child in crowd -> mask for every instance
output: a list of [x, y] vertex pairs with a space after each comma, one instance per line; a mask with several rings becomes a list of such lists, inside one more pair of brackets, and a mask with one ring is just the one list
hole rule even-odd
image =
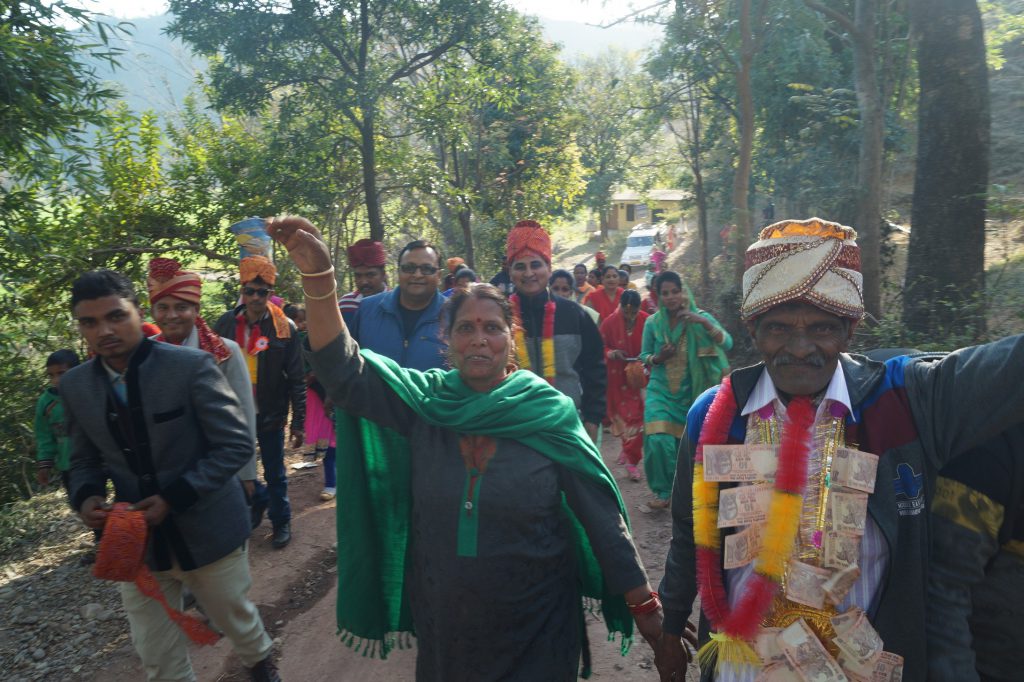
[[61, 377], [69, 370], [79, 364], [79, 358], [73, 350], [63, 348], [53, 353], [47, 358], [45, 367], [49, 385], [37, 401], [34, 424], [36, 442], [37, 480], [42, 487], [51, 484], [53, 472], [58, 473], [66, 490], [68, 485], [68, 472], [70, 464], [70, 441], [65, 431], [63, 407], [58, 389]]
[[[63, 405], [59, 391], [59, 386], [62, 376], [68, 371], [81, 363], [76, 351], [68, 349], [61, 349], [49, 355], [46, 361], [45, 368], [49, 384], [37, 401], [34, 423], [34, 428], [36, 443], [37, 481], [41, 487], [52, 484], [54, 472], [58, 474], [65, 491], [69, 493], [69, 477], [71, 442], [66, 432]], [[95, 551], [91, 550], [80, 558], [80, 565], [89, 565], [95, 561]], [[93, 530], [94, 538], [97, 545], [101, 535], [101, 530]]]

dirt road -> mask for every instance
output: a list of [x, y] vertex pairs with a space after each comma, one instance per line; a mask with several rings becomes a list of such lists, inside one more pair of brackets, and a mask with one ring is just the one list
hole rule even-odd
[[[266, 624], [279, 647], [281, 676], [289, 682], [321, 682], [329, 680], [357, 680], [361, 682], [413, 682], [415, 649], [394, 651], [387, 661], [367, 659], [347, 648], [335, 637], [334, 604], [337, 588], [334, 561], [334, 503], [321, 503], [318, 498], [322, 483], [320, 469], [290, 471], [290, 495], [294, 511], [292, 543], [285, 550], [275, 551], [269, 545], [269, 524], [265, 522], [254, 534], [250, 545], [253, 580], [251, 598], [258, 604]], [[616, 476], [630, 515], [636, 541], [655, 587], [661, 578], [664, 558], [670, 536], [670, 523], [667, 511], [645, 516], [635, 509], [650, 496], [643, 482], [629, 482], [624, 470], [614, 464], [618, 454], [618, 441], [604, 434], [602, 454]], [[637, 642], [626, 657], [620, 655], [618, 642], [608, 642], [603, 622], [592, 616], [588, 625], [594, 662], [594, 680], [658, 680], [649, 646]], [[247, 674], [224, 640], [213, 647], [193, 649], [193, 665], [201, 682], [246, 680]], [[88, 679], [107, 682], [135, 682], [145, 678], [130, 646], [124, 646], [104, 661], [103, 669]]]

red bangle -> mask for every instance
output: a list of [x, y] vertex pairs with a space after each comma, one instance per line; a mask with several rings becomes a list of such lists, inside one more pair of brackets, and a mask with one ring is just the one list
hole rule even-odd
[[653, 612], [660, 608], [661, 604], [659, 596], [657, 592], [651, 592], [649, 598], [643, 602], [635, 605], [627, 604], [629, 610], [633, 616], [642, 615]]

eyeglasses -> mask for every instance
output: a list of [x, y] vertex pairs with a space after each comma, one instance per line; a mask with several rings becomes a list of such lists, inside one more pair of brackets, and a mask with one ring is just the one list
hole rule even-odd
[[400, 265], [400, 271], [406, 274], [413, 274], [417, 272], [417, 270], [424, 275], [432, 275], [438, 272], [439, 268], [429, 264], [422, 264], [407, 263]]
[[261, 298], [264, 298], [268, 296], [271, 290], [272, 289], [266, 288], [255, 288], [247, 286], [243, 288], [243, 294], [247, 296], [257, 296]]

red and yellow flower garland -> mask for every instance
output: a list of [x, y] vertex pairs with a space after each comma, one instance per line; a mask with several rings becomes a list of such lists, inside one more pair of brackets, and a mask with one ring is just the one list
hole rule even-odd
[[[556, 306], [554, 299], [550, 299], [545, 303], [542, 330], [541, 352], [542, 370], [537, 372], [551, 384], [554, 385], [556, 374], [556, 367], [554, 341], [554, 322]], [[514, 318], [516, 322], [514, 331], [515, 347], [518, 365], [522, 369], [531, 369], [531, 365], [522, 318], [520, 300], [518, 294], [513, 294], [509, 299], [513, 309]]]
[[730, 608], [721, 569], [721, 538], [717, 524], [719, 501], [719, 483], [704, 481], [703, 446], [707, 444], [725, 444], [737, 409], [730, 379], [725, 378], [705, 418], [696, 452], [693, 479], [694, 536], [696, 547], [697, 578], [702, 608], [717, 632], [701, 652], [702, 661], [716, 653], [718, 662], [760, 665], [760, 660], [750, 645], [778, 589], [794, 547], [799, 526], [803, 492], [806, 487], [811, 428], [814, 421], [814, 406], [807, 397], [797, 397], [790, 402], [782, 435], [776, 478], [768, 514], [768, 523], [762, 547], [755, 561], [753, 573], [747, 582], [735, 608]]

